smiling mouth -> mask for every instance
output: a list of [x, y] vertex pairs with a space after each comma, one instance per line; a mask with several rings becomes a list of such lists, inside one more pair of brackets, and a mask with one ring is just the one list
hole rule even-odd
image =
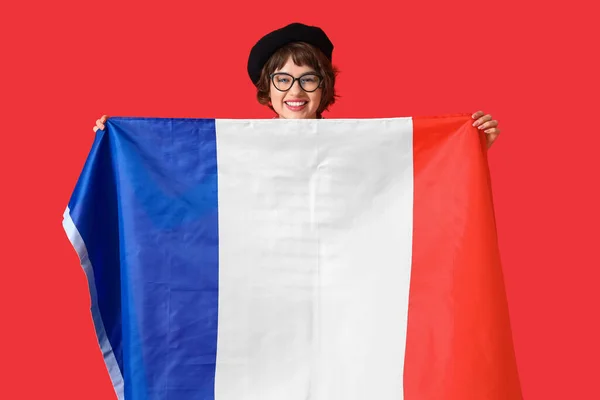
[[307, 101], [285, 101], [285, 104], [291, 107], [301, 107], [307, 104]]

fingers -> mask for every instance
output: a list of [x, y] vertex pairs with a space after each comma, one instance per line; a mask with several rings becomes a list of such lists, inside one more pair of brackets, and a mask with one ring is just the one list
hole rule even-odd
[[93, 127], [93, 131], [97, 133], [98, 129], [103, 130], [105, 129], [105, 125], [104, 124], [109, 117], [107, 115], [103, 115], [102, 117], [96, 120], [96, 125]]
[[486, 114], [482, 111], [478, 111], [472, 115], [472, 117], [473, 119], [477, 119], [485, 115]]
[[96, 122], [96, 126], [100, 129], [103, 130], [105, 126], [104, 127], [103, 121], [100, 120], [102, 119], [98, 119]]
[[475, 119], [473, 126], [484, 132], [486, 135], [487, 144], [488, 148], [493, 144], [498, 137], [500, 133], [500, 129], [498, 127], [498, 121], [493, 119], [491, 115], [486, 114], [482, 111], [478, 111], [472, 115], [472, 118]]
[[478, 127], [479, 127], [484, 123], [492, 120], [492, 116], [488, 114], [482, 116], [478, 114], [480, 113], [476, 113], [477, 117], [475, 117], [474, 119], [476, 118], [476, 120], [473, 124], [473, 126]]
[[483, 123], [480, 125], [478, 125], [478, 129], [481, 130], [482, 130], [487, 133], [491, 133], [487, 131], [498, 126], [498, 121], [494, 120], [488, 120], [488, 121]]

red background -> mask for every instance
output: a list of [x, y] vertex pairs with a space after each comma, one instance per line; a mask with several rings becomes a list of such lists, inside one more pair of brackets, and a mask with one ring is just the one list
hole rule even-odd
[[525, 399], [599, 399], [600, 314], [598, 238], [600, 194], [595, 190], [600, 182], [598, 104], [597, 22], [589, 6], [580, 1], [523, 3], [515, 1], [476, 2], [471, 0], [398, 2], [371, 0], [350, 5], [346, 2], [202, 2], [134, 3], [66, 1], [13, 3], [2, 6], [1, 100], [2, 250], [0, 254], [2, 373], [0, 399], [114, 399], [113, 392], [94, 336], [85, 277], [61, 227], [62, 215], [93, 139], [92, 126], [100, 115], [242, 118], [271, 117], [270, 112], [257, 104], [245, 69], [248, 50], [260, 35], [295, 20], [324, 27], [335, 44], [334, 60], [342, 72], [339, 81], [340, 100], [326, 117], [374, 117], [427, 115], [484, 110], [499, 120], [502, 134], [489, 153], [500, 241], [518, 362]]

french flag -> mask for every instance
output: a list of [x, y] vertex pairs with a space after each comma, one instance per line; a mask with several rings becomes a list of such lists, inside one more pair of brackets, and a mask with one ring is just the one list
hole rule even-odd
[[98, 132], [64, 215], [63, 226], [80, 260], [89, 284], [92, 320], [117, 399], [144, 400], [522, 400], [497, 240], [485, 142], [469, 115], [369, 119], [255, 120], [110, 117], [105, 130]]

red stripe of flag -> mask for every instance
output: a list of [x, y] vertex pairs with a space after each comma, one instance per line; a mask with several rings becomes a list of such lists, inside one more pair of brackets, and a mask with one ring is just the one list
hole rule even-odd
[[[470, 116], [461, 115], [451, 118], [414, 118], [414, 221], [413, 262], [410, 294], [404, 386], [406, 400], [518, 400], [522, 398], [513, 345], [503, 277], [497, 240], [493, 204], [483, 135], [473, 126]], [[430, 242], [440, 244], [435, 250], [429, 247]]]

